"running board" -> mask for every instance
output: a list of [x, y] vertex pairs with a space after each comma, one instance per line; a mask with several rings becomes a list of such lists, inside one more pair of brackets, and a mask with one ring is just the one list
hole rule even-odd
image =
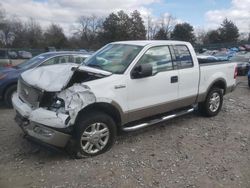
[[152, 120], [148, 122], [142, 123], [134, 126], [126, 127], [122, 127], [122, 130], [127, 132], [132, 131], [133, 131], [143, 128], [150, 126], [154, 124], [155, 124], [168, 120], [184, 115], [188, 114], [194, 111], [194, 108], [189, 108], [191, 109], [183, 110], [174, 114], [169, 115], [165, 116]]

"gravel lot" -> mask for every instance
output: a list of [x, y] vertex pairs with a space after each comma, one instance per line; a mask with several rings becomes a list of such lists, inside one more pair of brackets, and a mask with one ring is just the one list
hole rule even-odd
[[117, 141], [111, 150], [104, 154], [96, 157], [79, 160], [73, 159], [66, 154], [48, 150], [29, 142], [24, 138], [20, 129], [13, 120], [14, 114], [13, 110], [6, 109], [2, 104], [0, 108], [0, 188], [13, 187], [130, 187], [246, 187], [250, 187], [250, 90], [247, 86], [246, 78], [238, 78], [239, 83], [236, 91], [226, 96], [221, 113], [217, 116], [213, 118], [205, 118], [195, 114], [182, 117], [135, 132], [119, 136]]

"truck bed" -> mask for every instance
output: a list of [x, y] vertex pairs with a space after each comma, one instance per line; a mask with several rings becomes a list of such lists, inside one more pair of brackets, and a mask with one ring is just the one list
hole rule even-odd
[[216, 61], [218, 62], [199, 63], [200, 69], [200, 79], [199, 90], [199, 94], [206, 93], [206, 92], [210, 87], [211, 84], [218, 80], [225, 81], [227, 84], [225, 89], [228, 89], [234, 86], [235, 82], [234, 75], [235, 67], [236, 67], [234, 62], [226, 61]]

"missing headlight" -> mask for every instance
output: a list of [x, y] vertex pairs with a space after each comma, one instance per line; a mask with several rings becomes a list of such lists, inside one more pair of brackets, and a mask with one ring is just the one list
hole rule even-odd
[[58, 109], [62, 107], [65, 107], [65, 103], [63, 99], [57, 98], [56, 97], [53, 101], [52, 106], [51, 104], [51, 108], [55, 108]]
[[65, 110], [65, 104], [64, 100], [56, 97], [54, 97], [52, 102], [50, 106], [49, 105], [48, 110], [54, 111], [55, 112], [66, 113]]

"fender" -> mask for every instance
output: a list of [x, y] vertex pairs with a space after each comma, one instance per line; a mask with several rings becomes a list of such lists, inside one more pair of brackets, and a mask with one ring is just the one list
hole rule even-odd
[[209, 86], [206, 91], [206, 92], [199, 94], [198, 97], [197, 102], [200, 102], [205, 101], [207, 95], [210, 90], [213, 86], [218, 86], [220, 88], [224, 90], [223, 93], [224, 94], [225, 94], [227, 87], [227, 83], [225, 79], [223, 78], [219, 78], [215, 80], [209, 85]]
[[77, 116], [74, 123], [77, 122], [78, 118], [85, 113], [89, 111], [96, 110], [102, 111], [106, 113], [112, 117], [119, 127], [127, 122], [127, 114], [124, 113], [119, 105], [114, 101], [112, 101], [108, 102], [107, 100], [103, 100], [103, 101], [98, 100], [98, 102], [92, 103], [86, 106], [78, 112]]

